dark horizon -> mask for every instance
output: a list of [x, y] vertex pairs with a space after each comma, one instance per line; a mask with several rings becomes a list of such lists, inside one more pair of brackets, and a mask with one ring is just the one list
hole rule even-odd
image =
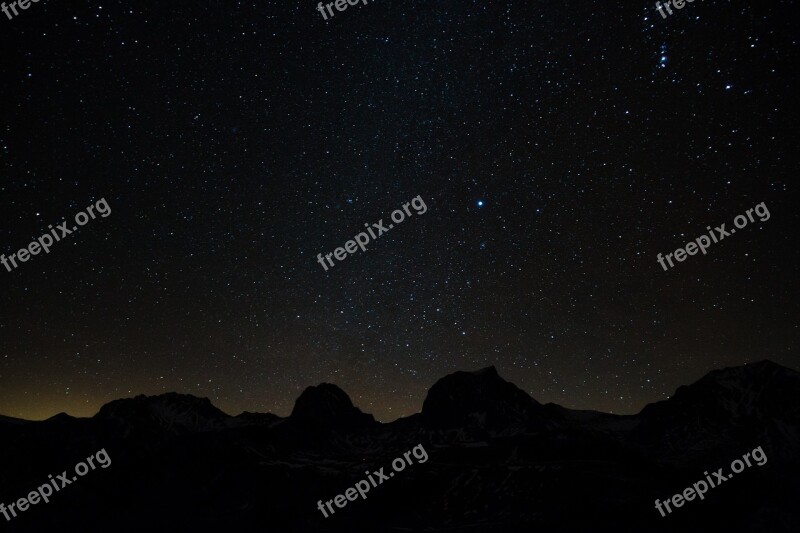
[[[353, 406], [345, 392], [333, 385], [309, 387], [297, 401], [296, 409], [288, 419], [265, 414], [231, 417], [213, 408], [208, 400], [176, 395], [114, 401], [91, 419], [58, 418], [45, 422], [17, 423], [0, 417], [0, 467], [6, 480], [0, 487], [0, 511], [11, 531], [38, 533], [42, 531], [138, 533], [183, 530], [199, 533], [277, 531], [383, 533], [389, 531], [449, 532], [468, 529], [476, 533], [562, 531], [672, 533], [677, 531], [794, 532], [800, 523], [796, 503], [800, 488], [800, 414], [792, 401], [800, 394], [800, 373], [767, 360], [749, 365], [712, 371], [696, 382], [680, 388], [673, 397], [627, 417], [572, 411], [553, 405], [540, 405], [491, 368], [443, 376], [428, 392], [420, 415], [383, 425]], [[57, 473], [60, 486], [44, 481]], [[587, 504], [576, 514], [576, 504]]]
[[[543, 405], [552, 404], [574, 411], [590, 411], [621, 416], [630, 416], [639, 414], [648, 405], [671, 398], [678, 387], [693, 384], [714, 371], [743, 367], [750, 365], [767, 363], [777, 365], [798, 372], [799, 370], [769, 359], [764, 359], [730, 367], [723, 367], [710, 369], [693, 380], [677, 385], [673, 393], [663, 398], [648, 402], [635, 412], [627, 413], [617, 413], [595, 409], [584, 409], [541, 400], [532, 395], [496, 368], [496, 365], [473, 370], [459, 370], [455, 372], [477, 373], [491, 368], [495, 368], [500, 377], [515, 385], [528, 394], [534, 400]], [[233, 417], [246, 413], [267, 414], [273, 414], [286, 419], [291, 413], [291, 409], [283, 414], [274, 410], [260, 411], [249, 409], [232, 412], [215, 403], [213, 399], [187, 392], [175, 391], [168, 391], [154, 394], [135, 394], [131, 396], [110, 399], [100, 405], [94, 413], [86, 416], [78, 416], [65, 411], [60, 411], [46, 417], [38, 419], [11, 416], [6, 413], [0, 412], [0, 416], [14, 419], [34, 422], [39, 421], [44, 421], [61, 414], [66, 414], [74, 418], [92, 418], [99, 412], [102, 407], [116, 400], [133, 399], [143, 396], [150, 398], [170, 394], [186, 395], [201, 399], [208, 399], [212, 405], [227, 415]], [[375, 416], [375, 420], [383, 424], [391, 423], [403, 418], [422, 412], [422, 406], [425, 396], [420, 399], [420, 406], [419, 410], [390, 419], [382, 419], [354, 401], [353, 405], [366, 414]], [[325, 384], [331, 384], [341, 389], [353, 400], [346, 387], [336, 383], [322, 382], [309, 385], [303, 389], [301, 393], [308, 388], [314, 387]], [[446, 377], [441, 375], [436, 381]]]

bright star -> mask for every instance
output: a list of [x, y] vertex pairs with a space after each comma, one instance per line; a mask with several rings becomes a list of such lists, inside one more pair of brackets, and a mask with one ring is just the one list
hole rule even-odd
[[484, 201], [483, 200], [479, 200], [477, 201], [477, 205], [479, 208], [483, 207], [484, 203]]

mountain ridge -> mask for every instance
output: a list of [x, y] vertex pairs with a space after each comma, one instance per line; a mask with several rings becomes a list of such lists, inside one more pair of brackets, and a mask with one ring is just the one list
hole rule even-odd
[[[47, 477], [104, 448], [114, 463], [106, 470], [95, 471], [52, 501], [44, 512], [27, 513], [16, 531], [135, 532], [302, 531], [306, 532], [469, 531], [473, 533], [590, 531], [797, 531], [800, 521], [795, 502], [800, 494], [800, 422], [795, 405], [800, 389], [796, 371], [769, 362], [714, 371], [634, 416], [572, 410], [550, 403], [543, 405], [490, 367], [447, 375], [432, 384], [421, 412], [383, 425], [354, 405], [345, 391], [329, 382], [304, 389], [287, 418], [267, 413], [225, 414], [207, 399], [174, 393], [116, 400], [105, 405], [94, 417], [78, 419], [62, 414], [37, 423], [0, 418], [0, 501], [11, 502]], [[747, 470], [703, 501], [663, 520], [653, 508], [653, 499], [676, 494], [706, 470], [714, 471], [760, 445], [769, 461]], [[426, 450], [426, 462], [412, 464], [390, 482], [372, 488], [367, 500], [326, 519], [316, 509], [316, 501], [330, 499], [374, 471], [394, 469], [394, 460], [420, 445]]]
[[[291, 419], [297, 409], [297, 402], [316, 391], [326, 391], [347, 407], [351, 407], [363, 414], [373, 418], [376, 423], [382, 425], [393, 424], [401, 420], [420, 415], [425, 416], [425, 402], [429, 400], [432, 391], [440, 384], [466, 378], [470, 385], [499, 379], [523, 394], [533, 402], [533, 408], [551, 412], [568, 411], [576, 417], [636, 417], [666, 402], [680, 398], [694, 387], [715, 382], [732, 375], [751, 375], [755, 373], [774, 372], [783, 369], [795, 377], [800, 384], [800, 372], [767, 359], [756, 362], [710, 370], [696, 381], [687, 385], [680, 385], [669, 398], [646, 404], [638, 413], [622, 415], [591, 409], [573, 409], [551, 402], [542, 404], [511, 382], [501, 377], [494, 365], [471, 371], [460, 370], [446, 375], [436, 381], [428, 391], [421, 411], [386, 422], [375, 420], [372, 414], [363, 412], [353, 404], [348, 394], [337, 385], [325, 382], [307, 387], [296, 400], [292, 413], [285, 417], [269, 412], [244, 411], [236, 415], [229, 414], [216, 407], [208, 397], [198, 396], [187, 393], [170, 392], [154, 395], [140, 394], [132, 397], [120, 398], [103, 404], [95, 415], [88, 417], [74, 417], [63, 411], [41, 421], [29, 420], [0, 414], [0, 422], [20, 424], [34, 422], [53, 421], [67, 417], [71, 419], [92, 419], [116, 416], [114, 412], [123, 407], [129, 409], [143, 408], [155, 410], [159, 405], [166, 406], [170, 405], [177, 410], [194, 407], [211, 419], [224, 419], [228, 418], [252, 421], [261, 418], [266, 421], [273, 422]], [[344, 397], [338, 395], [333, 389], [340, 391]], [[300, 419], [308, 415], [301, 413]], [[432, 416], [430, 409], [427, 416]]]

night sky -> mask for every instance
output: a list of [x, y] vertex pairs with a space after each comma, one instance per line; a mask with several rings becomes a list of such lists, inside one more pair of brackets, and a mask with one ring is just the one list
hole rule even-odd
[[[323, 382], [338, 383], [360, 408], [385, 422], [419, 411], [428, 388], [446, 373], [492, 366], [539, 401], [630, 414], [714, 369], [766, 359], [798, 369], [798, 168], [798, 13], [791, 1], [696, 1], [664, 21], [651, 2], [552, 1], [378, 0], [348, 8], [325, 22], [312, 1], [70, 2], [42, 0], [10, 21], [0, 13], [0, 251], [9, 255], [103, 197], [112, 209], [11, 272], [0, 266], [0, 414], [38, 420], [61, 412], [88, 417], [113, 398], [174, 391], [204, 396], [226, 412], [268, 411], [287, 416], [303, 388]], [[764, 201], [772, 218], [757, 222], [664, 273], [655, 255], [666, 254]], [[410, 218], [325, 273], [317, 260], [419, 194], [429, 210]]]

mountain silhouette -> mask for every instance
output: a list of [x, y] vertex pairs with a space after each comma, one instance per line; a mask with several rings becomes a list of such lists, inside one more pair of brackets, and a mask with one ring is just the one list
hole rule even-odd
[[648, 405], [639, 414], [640, 423], [634, 431], [633, 438], [657, 450], [663, 461], [673, 457], [677, 460], [696, 458], [701, 460], [706, 452], [713, 453], [723, 448], [740, 449], [750, 442], [758, 442], [764, 445], [781, 442], [773, 451], [774, 457], [785, 456], [788, 460], [800, 458], [800, 403], [787, 400], [800, 392], [800, 373], [766, 360], [744, 366], [715, 370], [691, 385], [679, 387], [674, 395], [667, 400]]
[[319, 385], [306, 388], [297, 400], [290, 416], [290, 420], [303, 423], [313, 427], [329, 429], [350, 430], [369, 427], [376, 424], [374, 417], [364, 413], [353, 405], [348, 395], [341, 389], [335, 385], [327, 383], [323, 383]]
[[459, 429], [468, 430], [483, 429], [495, 434], [512, 433], [537, 428], [542, 429], [553, 426], [545, 412], [544, 407], [519, 388], [501, 378], [493, 366], [474, 372], [456, 372], [437, 381], [430, 390], [423, 404], [421, 420], [425, 427], [433, 429]]
[[103, 406], [94, 418], [99, 420], [118, 421], [133, 429], [159, 431], [177, 435], [222, 429], [230, 426], [232, 417], [215, 407], [208, 398], [198, 398], [188, 394], [168, 393], [151, 397], [140, 395], [134, 398], [115, 400]]
[[[125, 532], [223, 531], [340, 532], [541, 532], [800, 531], [800, 514], [795, 503], [800, 495], [800, 412], [796, 400], [800, 391], [800, 373], [768, 361], [743, 366], [711, 371], [695, 383], [680, 387], [671, 398], [645, 406], [639, 414], [623, 416], [541, 404], [491, 367], [472, 372], [455, 372], [436, 381], [425, 397], [421, 413], [383, 424], [356, 407], [344, 390], [328, 382], [303, 390], [288, 418], [266, 413], [225, 414], [205, 398], [173, 393], [116, 400], [104, 405], [93, 418], [75, 418], [62, 413], [40, 423], [0, 416], [0, 502], [11, 503], [103, 448], [112, 460], [109, 468], [95, 469], [53, 496], [48, 504], [35, 505], [11, 520], [0, 519], [8, 531]], [[760, 446], [768, 459], [762, 466], [754, 465], [664, 518], [654, 507], [655, 498], [664, 501], [733, 461]], [[326, 519], [317, 508], [317, 501], [331, 500], [382, 466], [391, 472], [392, 460], [422, 445], [430, 459], [410, 466]]]

